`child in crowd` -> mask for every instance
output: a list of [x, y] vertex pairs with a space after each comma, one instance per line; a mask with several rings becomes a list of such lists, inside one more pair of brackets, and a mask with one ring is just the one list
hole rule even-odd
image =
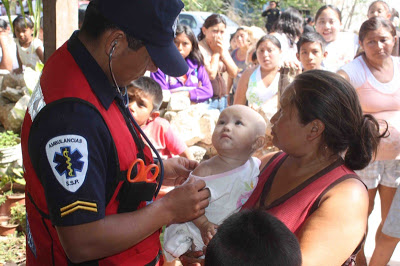
[[327, 56], [323, 63], [324, 69], [335, 72], [342, 66], [351, 61], [355, 56], [359, 47], [358, 38], [356, 34], [349, 32], [341, 32], [342, 24], [341, 19], [341, 12], [337, 7], [330, 5], [325, 5], [318, 10], [315, 17], [316, 25], [316, 31], [323, 36], [327, 44], [326, 46]]
[[[381, 0], [376, 0], [378, 1], [373, 1], [369, 6], [367, 15], [368, 19], [372, 17], [381, 17], [385, 19], [391, 19], [392, 14], [389, 6], [386, 2]], [[395, 40], [395, 44], [392, 51], [392, 55], [395, 56], [399, 56], [400, 49], [399, 40], [399, 32], [397, 29]], [[396, 27], [399, 25], [393, 25]]]
[[193, 159], [193, 156], [187, 146], [182, 140], [177, 132], [171, 126], [167, 120], [159, 117], [160, 113], [158, 110], [162, 102], [162, 91], [159, 84], [149, 77], [141, 77], [133, 82], [128, 86], [129, 106], [133, 116], [138, 124], [143, 130], [151, 142], [160, 154], [163, 159], [170, 158], [178, 155], [189, 159]]
[[203, 102], [211, 98], [213, 94], [213, 89], [207, 72], [204, 66], [203, 57], [199, 49], [198, 42], [192, 30], [187, 25], [178, 25], [176, 31], [175, 44], [183, 57], [186, 61], [189, 67], [188, 71], [184, 76], [178, 77], [172, 77], [165, 74], [159, 69], [157, 72], [150, 74], [151, 79], [152, 78], [160, 84], [162, 89], [174, 93], [178, 92], [184, 94], [190, 98], [191, 102], [196, 103]]
[[209, 241], [215, 233], [216, 225], [220, 224], [230, 215], [240, 210], [241, 206], [245, 203], [250, 196], [258, 181], [260, 160], [251, 156], [256, 150], [264, 145], [266, 130], [266, 123], [262, 116], [249, 107], [241, 105], [234, 105], [228, 107], [221, 112], [212, 136], [212, 143], [218, 154], [210, 159], [201, 163], [190, 175], [189, 178], [196, 178], [205, 180], [207, 189], [209, 189], [211, 194], [210, 203], [206, 209], [205, 214], [191, 222], [182, 224], [173, 224], [166, 228], [164, 236], [164, 243], [165, 255], [168, 261], [178, 257], [183, 254], [194, 244], [196, 250], [202, 250], [204, 245], [207, 245]]
[[323, 61], [327, 56], [327, 52], [325, 51], [326, 43], [323, 37], [319, 33], [315, 32], [307, 32], [301, 36], [297, 44], [298, 53], [296, 55], [298, 60], [301, 62], [303, 69], [302, 71], [307, 71], [313, 69], [322, 69], [321, 65]]
[[37, 38], [33, 38], [33, 30], [34, 24], [31, 19], [27, 15], [24, 20], [24, 16], [17, 16], [13, 22], [14, 34], [16, 38], [17, 50], [17, 56], [19, 64], [19, 68], [16, 72], [22, 73], [23, 66], [30, 67], [34, 69], [39, 61], [41, 64], [44, 60], [43, 43]]
[[279, 220], [272, 215], [262, 210], [246, 210], [235, 214], [226, 219], [218, 228], [217, 232], [212, 239], [206, 249], [205, 262], [205, 266], [228, 266], [243, 265], [262, 266], [266, 265], [273, 266], [300, 266], [302, 263], [302, 257], [299, 244], [295, 235]]

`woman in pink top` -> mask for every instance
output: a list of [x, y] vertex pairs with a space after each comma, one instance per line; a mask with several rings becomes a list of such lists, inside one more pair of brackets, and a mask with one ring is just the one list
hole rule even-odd
[[[381, 141], [375, 161], [366, 168], [358, 173], [369, 190], [369, 214], [373, 211], [375, 194], [379, 190], [381, 205], [381, 214], [382, 220], [376, 233], [376, 247], [369, 265], [385, 265], [389, 260], [396, 245], [392, 243], [390, 237], [382, 234], [382, 227], [385, 221], [395, 193], [400, 181], [400, 111], [400, 58], [391, 56], [395, 41], [396, 31], [390, 21], [379, 17], [373, 17], [363, 23], [360, 29], [359, 36], [360, 44], [364, 51], [361, 55], [337, 72], [355, 86], [364, 113], [371, 114], [383, 123], [387, 122], [389, 126], [389, 135]], [[363, 249], [357, 257], [357, 265], [367, 265]], [[379, 255], [379, 249], [385, 250], [385, 256]]]

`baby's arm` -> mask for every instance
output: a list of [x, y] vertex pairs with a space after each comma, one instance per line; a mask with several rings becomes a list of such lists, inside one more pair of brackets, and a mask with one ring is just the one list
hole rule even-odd
[[200, 231], [204, 244], [207, 245], [215, 234], [218, 227], [218, 226], [208, 221], [207, 217], [204, 215], [203, 215], [192, 221]]
[[[200, 231], [202, 239], [205, 245], [207, 245], [215, 234], [218, 226], [210, 222], [209, 222], [208, 218], [204, 215], [203, 215], [192, 221]], [[213, 164], [212, 163], [213, 159], [210, 159], [203, 162], [197, 167], [196, 167], [192, 173], [195, 176], [199, 177], [203, 177], [208, 176], [213, 174], [212, 168]]]

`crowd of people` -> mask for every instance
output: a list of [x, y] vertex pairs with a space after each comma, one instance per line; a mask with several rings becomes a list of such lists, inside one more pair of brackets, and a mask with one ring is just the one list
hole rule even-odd
[[[293, 7], [280, 11], [275, 1], [270, 1], [270, 8], [262, 14], [267, 17], [266, 32], [260, 36], [246, 26], [239, 27], [231, 37], [231, 47], [226, 47], [223, 39], [227, 26], [224, 17], [216, 13], [206, 18], [198, 36], [186, 25], [173, 26], [184, 4], [179, 0], [131, 1], [115, 0], [92, 0], [89, 5], [81, 28], [47, 62], [28, 108], [21, 134], [28, 199], [27, 265], [35, 265], [89, 262], [124, 265], [159, 265], [172, 263], [218, 265], [367, 265], [364, 248], [368, 217], [373, 208], [375, 195], [379, 191], [382, 219], [376, 234], [376, 247], [369, 263], [373, 266], [386, 265], [400, 239], [400, 102], [398, 41], [389, 6], [382, 0], [372, 1], [358, 35], [342, 31], [341, 11], [333, 5], [321, 5], [314, 18], [308, 17], [306, 23], [301, 13]], [[182, 95], [193, 104], [202, 104], [221, 111], [211, 139], [217, 155], [200, 163], [193, 161], [193, 156], [168, 121], [160, 117], [159, 110], [164, 93]], [[31, 67], [33, 63], [23, 60], [23, 47], [34, 47], [35, 61], [43, 60], [43, 52], [29, 33], [30, 24], [15, 20], [18, 62]], [[270, 139], [278, 151], [257, 158], [252, 155], [267, 142], [267, 121], [271, 126]], [[161, 197], [157, 194], [163, 184], [176, 187]], [[258, 112], [264, 106], [275, 114], [264, 118]], [[288, 86], [283, 86], [286, 68], [293, 75]], [[164, 232], [164, 246], [160, 245], [159, 236], [162, 226], [167, 226]], [[142, 77], [146, 71], [152, 72], [148, 77]]]

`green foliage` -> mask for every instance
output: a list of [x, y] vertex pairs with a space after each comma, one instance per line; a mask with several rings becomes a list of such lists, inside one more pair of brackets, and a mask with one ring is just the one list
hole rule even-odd
[[283, 9], [289, 7], [293, 7], [299, 10], [300, 11], [304, 14], [308, 11], [311, 16], [314, 16], [317, 11], [324, 3], [322, 0], [310, 0], [306, 1], [298, 0], [287, 0], [283, 1], [280, 1], [280, 7]]
[[20, 142], [19, 137], [20, 136], [12, 131], [3, 131], [5, 132], [0, 132], [0, 148], [2, 148], [11, 147], [16, 145]]
[[17, 264], [21, 263], [26, 260], [25, 259], [26, 253], [25, 254], [26, 246], [25, 236], [23, 233], [17, 234], [19, 233], [16, 233], [0, 239], [0, 264], [4, 264], [7, 262], [13, 262]]
[[23, 205], [17, 202], [15, 206], [11, 207], [11, 214], [9, 223], [12, 224], [16, 224], [21, 225], [24, 229], [25, 231], [26, 217], [26, 209], [25, 205]]
[[[34, 37], [35, 39], [38, 35], [40, 27], [40, 17], [42, 10], [42, 0], [36, 0], [36, 6], [35, 10], [33, 9], [32, 0], [27, 0], [30, 15], [33, 16], [34, 28], [33, 27], [34, 33]], [[11, 26], [11, 31], [14, 32], [13, 26], [11, 18], [11, 4], [12, 0], [2, 0], [3, 3], [9, 20], [10, 28]], [[18, 1], [22, 9], [23, 9], [22, 0], [15, 0]], [[21, 12], [23, 16], [25, 20], [25, 13]]]
[[8, 0], [3, 0], [2, 2], [6, 10], [7, 15], [10, 23], [9, 22], [11, 29], [11, 31], [14, 32], [11, 18], [11, 9], [10, 2], [12, 1]]

